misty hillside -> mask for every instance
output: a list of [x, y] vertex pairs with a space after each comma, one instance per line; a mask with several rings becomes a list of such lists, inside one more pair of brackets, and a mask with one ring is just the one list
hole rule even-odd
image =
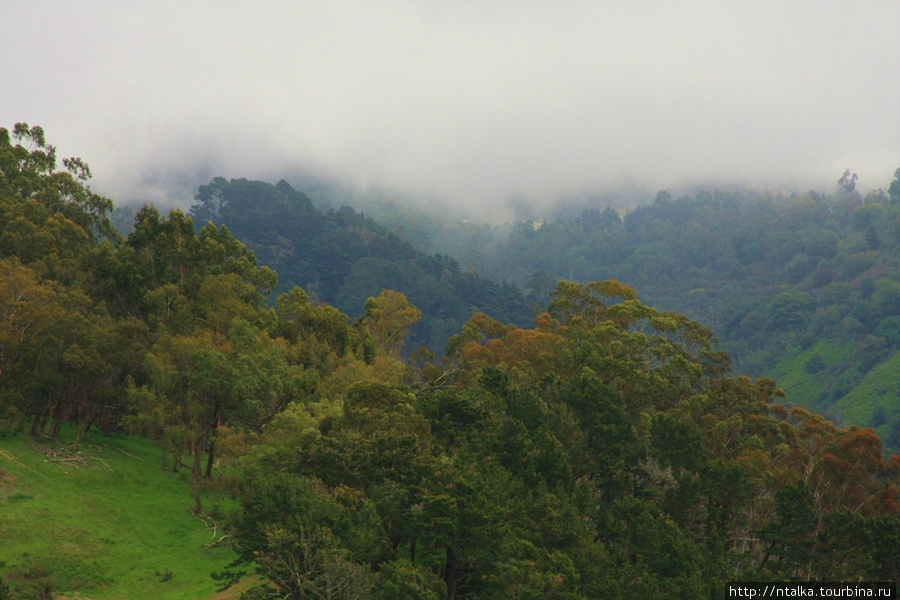
[[[119, 598], [151, 593], [160, 600], [211, 597], [210, 585], [195, 581], [206, 571], [224, 597], [246, 600], [365, 599], [484, 600], [531, 598], [578, 600], [648, 598], [719, 599], [732, 582], [891, 581], [900, 575], [900, 455], [888, 459], [874, 430], [840, 426], [805, 408], [787, 406], [775, 380], [738, 376], [709, 328], [689, 317], [643, 303], [635, 289], [614, 279], [555, 283], [531, 325], [518, 326], [477, 310], [457, 327], [439, 359], [424, 351], [408, 361], [402, 351], [422, 313], [401, 291], [383, 290], [365, 300], [355, 319], [297, 286], [270, 298], [280, 276], [223, 224], [196, 225], [183, 211], [141, 207], [127, 236], [118, 235], [108, 217], [114, 202], [90, 191], [87, 164], [67, 158], [61, 171], [41, 128], [18, 123], [11, 132], [0, 127], [0, 461], [0, 540], [0, 599], [43, 600], [56, 597]], [[357, 260], [334, 263], [350, 274], [374, 259], [343, 251], [376, 248], [393, 269], [414, 269], [432, 259], [380, 231], [351, 209], [319, 212], [289, 185], [218, 179], [201, 189], [193, 212], [216, 219], [234, 210], [236, 228], [256, 232], [262, 252], [290, 251], [293, 230], [314, 223], [295, 239], [327, 265], [331, 254]], [[877, 280], [860, 295], [884, 311], [887, 285]], [[824, 336], [813, 344], [823, 356], [806, 369], [826, 370], [833, 353]], [[769, 318], [799, 314], [774, 307]], [[457, 281], [444, 258], [447, 285]], [[882, 217], [896, 206], [881, 203]]]
[[409, 243], [348, 206], [330, 210], [316, 210], [309, 198], [282, 180], [276, 185], [257, 181], [217, 178], [200, 188], [190, 212], [198, 229], [208, 223], [225, 226], [254, 252], [261, 264], [274, 268], [280, 275], [276, 293], [290, 290], [295, 285], [303, 288], [314, 301], [327, 302], [353, 317], [360, 316], [367, 299], [376, 296], [384, 289], [401, 290], [423, 313], [423, 319], [411, 330], [409, 344], [411, 351], [424, 345], [440, 353], [448, 340], [473, 312], [482, 311], [505, 323], [525, 326], [533, 321], [534, 311], [518, 287], [499, 278], [493, 281], [461, 269], [456, 260], [444, 255], [428, 255], [417, 250]]
[[663, 190], [652, 202], [627, 210], [573, 202], [543, 212], [548, 220], [511, 222], [501, 225], [466, 222], [405, 205], [360, 200], [360, 205], [416, 246], [450, 256], [486, 277], [511, 281], [537, 302], [544, 302], [559, 279], [584, 282], [613, 278], [640, 290], [642, 300], [656, 307], [686, 314], [710, 326], [742, 374], [774, 376], [787, 387], [789, 402], [823, 411], [837, 421], [875, 427], [890, 448], [900, 448], [900, 371], [890, 368], [898, 356], [900, 308], [900, 178], [863, 196], [856, 189], [856, 175], [846, 172], [832, 193], [789, 194], [748, 189], [702, 191], [676, 197]]
[[900, 56], [900, 6], [895, 2], [507, 2], [262, 2], [0, 2], [0, 117], [0, 169], [0, 600], [633, 600], [714, 600], [735, 596], [735, 581], [796, 594], [803, 583], [835, 582], [835, 595], [880, 595], [900, 579], [900, 83], [890, 56]]

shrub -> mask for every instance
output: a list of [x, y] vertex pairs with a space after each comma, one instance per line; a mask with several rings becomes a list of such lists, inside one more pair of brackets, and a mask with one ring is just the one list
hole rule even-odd
[[827, 367], [823, 358], [820, 354], [816, 353], [807, 361], [806, 366], [806, 371], [810, 374], [816, 374], [822, 372]]

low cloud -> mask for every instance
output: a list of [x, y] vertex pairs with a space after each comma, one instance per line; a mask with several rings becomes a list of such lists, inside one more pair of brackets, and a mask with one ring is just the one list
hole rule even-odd
[[887, 187], [900, 160], [900, 80], [891, 69], [900, 51], [900, 12], [892, 2], [622, 3], [477, 2], [409, 3], [163, 3], [43, 2], [4, 5], [5, 34], [0, 40], [4, 87], [0, 100], [3, 127], [21, 121], [42, 125], [63, 155], [81, 155], [93, 166], [95, 189], [122, 201], [152, 200], [164, 205], [188, 204], [196, 187], [216, 175], [271, 179], [300, 171], [334, 178], [360, 190], [380, 188], [480, 211], [506, 206], [513, 196], [548, 205], [563, 197], [635, 185], [655, 189], [705, 181], [832, 190], [845, 167], [859, 173], [860, 188]]

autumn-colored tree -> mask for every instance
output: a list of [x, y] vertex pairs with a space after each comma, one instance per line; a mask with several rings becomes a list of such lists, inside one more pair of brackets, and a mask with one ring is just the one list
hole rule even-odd
[[390, 358], [396, 357], [402, 350], [405, 338], [409, 330], [421, 317], [421, 311], [410, 304], [404, 294], [391, 290], [382, 290], [378, 297], [370, 298], [365, 302], [365, 315], [361, 321], [371, 335], [378, 350]]

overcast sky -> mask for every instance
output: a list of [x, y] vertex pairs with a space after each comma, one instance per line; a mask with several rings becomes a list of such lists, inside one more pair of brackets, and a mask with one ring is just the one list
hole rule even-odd
[[900, 2], [757, 1], [749, 2], [515, 2], [422, 0], [414, 2], [206, 2], [30, 1], [0, 0], [0, 127], [23, 121], [42, 127], [63, 156], [79, 155], [93, 167], [93, 188], [119, 201], [182, 201], [214, 175], [274, 179], [302, 168], [335, 177], [361, 189], [385, 188], [475, 206], [500, 205], [514, 195], [544, 201], [632, 182], [655, 189], [705, 181], [781, 184], [830, 192], [846, 167], [858, 173], [860, 189], [887, 187], [900, 163]]

